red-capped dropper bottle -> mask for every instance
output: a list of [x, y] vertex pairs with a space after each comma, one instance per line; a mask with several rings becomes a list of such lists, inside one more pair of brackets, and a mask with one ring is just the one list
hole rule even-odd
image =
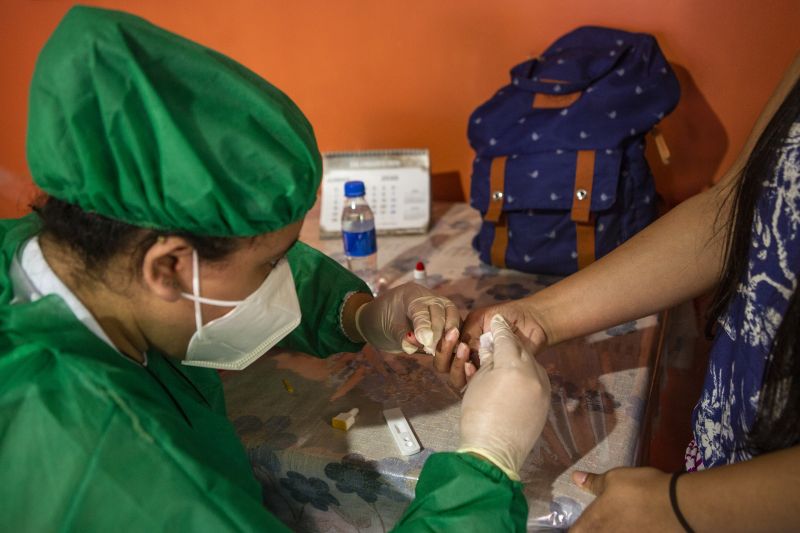
[[417, 261], [413, 274], [413, 278], [415, 282], [427, 288], [428, 286], [427, 279], [427, 275], [424, 263], [421, 261]]

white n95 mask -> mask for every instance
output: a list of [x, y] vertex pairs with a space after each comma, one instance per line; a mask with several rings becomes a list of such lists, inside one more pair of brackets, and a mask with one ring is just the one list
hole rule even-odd
[[[199, 264], [197, 252], [193, 250], [193, 294], [182, 293], [183, 297], [194, 301], [195, 309], [196, 330], [189, 342], [186, 357], [182, 364], [219, 369], [238, 370], [244, 369], [276, 344], [298, 326], [301, 320], [301, 312], [290, 267], [286, 259], [281, 259], [272, 270], [259, 288], [242, 301], [217, 300], [201, 297], [199, 283]], [[229, 313], [204, 325], [202, 319], [201, 303], [224, 307], [234, 307]]]

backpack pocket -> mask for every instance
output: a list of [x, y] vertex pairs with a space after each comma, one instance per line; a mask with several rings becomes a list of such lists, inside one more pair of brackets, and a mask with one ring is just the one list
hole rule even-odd
[[[567, 275], [574, 272], [610, 251], [653, 219], [649, 216], [634, 216], [618, 201], [620, 196], [644, 198], [652, 192], [646, 188], [650, 178], [645, 166], [630, 165], [630, 152], [641, 151], [638, 147], [629, 146], [625, 149], [569, 150], [474, 159], [470, 204], [481, 212], [484, 221], [472, 244], [479, 252], [481, 260], [499, 267], [543, 274]], [[624, 172], [629, 190], [622, 190], [620, 178]]]

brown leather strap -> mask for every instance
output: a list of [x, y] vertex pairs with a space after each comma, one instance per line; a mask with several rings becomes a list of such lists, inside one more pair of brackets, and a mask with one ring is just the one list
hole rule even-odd
[[580, 150], [577, 155], [573, 201], [571, 217], [576, 224], [576, 233], [578, 264], [580, 270], [595, 261], [595, 231], [594, 222], [590, 208], [591, 204], [595, 157], [595, 152], [591, 150]]
[[577, 155], [573, 201], [571, 212], [572, 221], [585, 223], [590, 221], [591, 213], [590, 211], [592, 192], [595, 158], [595, 151], [591, 150], [579, 150]]
[[577, 253], [578, 269], [582, 269], [591, 264], [595, 259], [595, 227], [593, 223], [576, 223], [577, 249]]
[[504, 184], [505, 176], [506, 156], [500, 156], [493, 159], [491, 165], [490, 173], [489, 196], [489, 203], [486, 214], [484, 218], [485, 220], [496, 224], [500, 219], [504, 202]]
[[506, 216], [503, 214], [505, 171], [507, 156], [499, 156], [492, 160], [490, 172], [489, 203], [484, 219], [494, 224], [495, 231], [490, 252], [490, 260], [492, 264], [501, 268], [506, 268], [505, 259], [508, 242], [508, 229]]
[[669, 165], [670, 163], [671, 154], [665, 138], [663, 134], [659, 128], [654, 126], [651, 131], [651, 134], [653, 138], [660, 157], [664, 165]]
[[577, 101], [580, 97], [582, 93], [580, 91], [561, 95], [557, 95], [541, 93], [534, 93], [532, 105], [532, 109], [556, 109], [568, 107]]
[[506, 268], [506, 253], [508, 245], [508, 231], [507, 218], [505, 214], [501, 214], [500, 220], [495, 225], [494, 237], [491, 248], [490, 255], [491, 263], [495, 266], [502, 268]]

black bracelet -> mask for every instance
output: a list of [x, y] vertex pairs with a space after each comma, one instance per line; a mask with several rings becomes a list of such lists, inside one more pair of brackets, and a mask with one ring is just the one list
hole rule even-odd
[[694, 530], [689, 525], [679, 508], [676, 493], [676, 486], [678, 478], [687, 472], [683, 471], [680, 471], [672, 474], [669, 487], [669, 496], [672, 509], [678, 521], [684, 529], [686, 533], [694, 533]]

